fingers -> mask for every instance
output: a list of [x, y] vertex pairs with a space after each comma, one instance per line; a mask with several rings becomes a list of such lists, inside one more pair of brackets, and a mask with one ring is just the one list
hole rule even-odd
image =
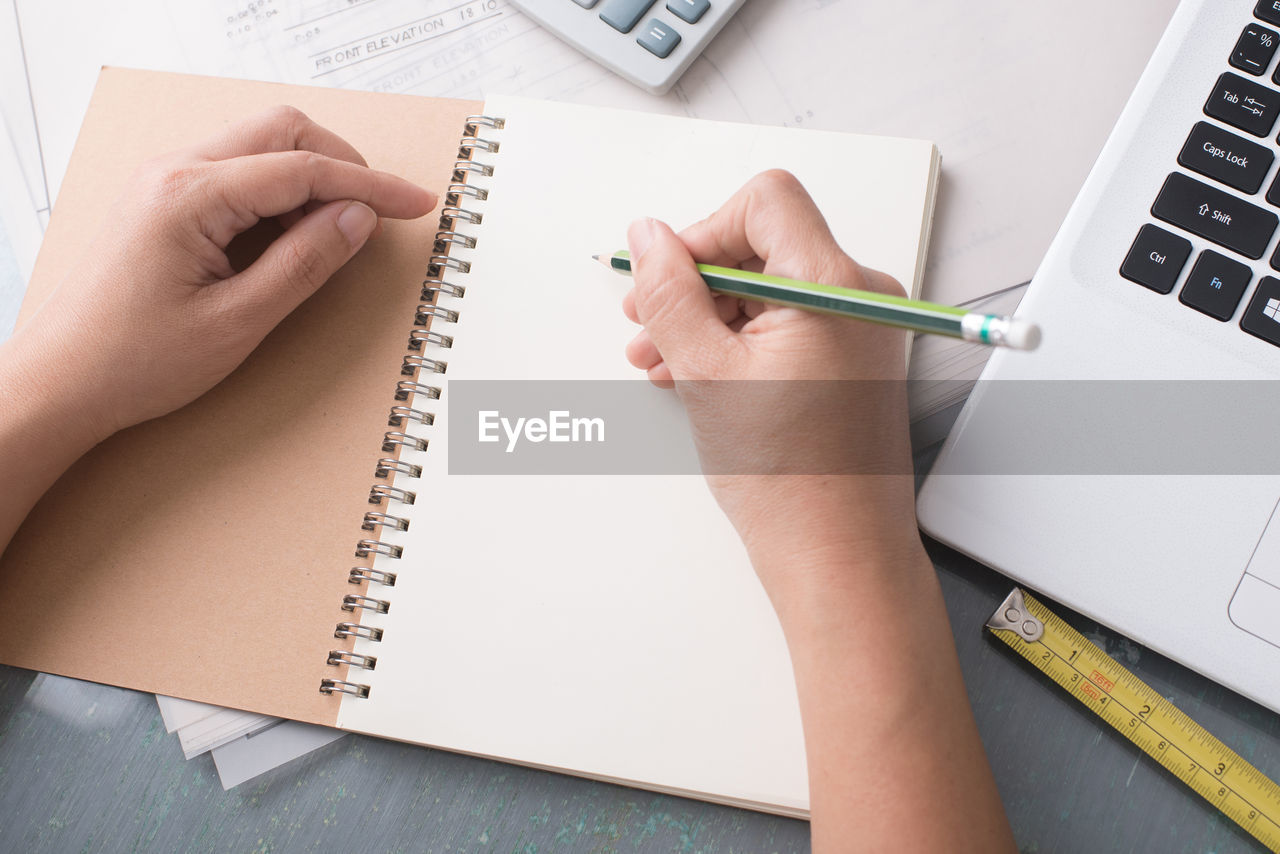
[[222, 160], [255, 154], [283, 151], [305, 150], [366, 167], [367, 163], [355, 148], [335, 133], [317, 124], [301, 111], [292, 107], [283, 105], [271, 108], [232, 126], [216, 137], [197, 146], [193, 151], [199, 156], [212, 160]]
[[682, 367], [698, 374], [698, 367], [690, 362], [700, 353], [713, 352], [731, 339], [731, 334], [721, 318], [711, 292], [697, 271], [686, 247], [667, 225], [646, 218], [633, 223], [628, 231], [633, 267], [635, 312], [664, 362], [675, 365], [677, 374]]
[[674, 388], [674, 378], [669, 367], [665, 362], [662, 362], [646, 371], [647, 377], [651, 383], [660, 388], [669, 389]]
[[206, 288], [210, 298], [238, 313], [243, 323], [261, 329], [264, 335], [319, 287], [363, 246], [378, 221], [373, 209], [360, 202], [336, 201], [308, 214], [272, 243], [252, 265], [241, 273]]
[[[727, 295], [715, 295], [714, 299], [719, 316], [724, 323], [731, 324], [740, 319], [745, 315], [754, 316], [751, 312], [754, 306], [757, 313], [762, 304], [754, 302], [746, 302]], [[624, 314], [631, 322], [641, 324], [635, 306], [635, 292], [634, 288], [624, 295], [622, 306]]]
[[313, 201], [309, 201], [300, 208], [285, 213], [278, 216], [277, 220], [283, 230], [290, 228], [298, 222], [306, 215], [322, 207], [324, 203]]
[[901, 292], [901, 288], [890, 277], [880, 274], [868, 275], [840, 249], [816, 204], [794, 176], [781, 170], [772, 170], [754, 177], [710, 217], [686, 229], [681, 236], [693, 257], [702, 263], [753, 268], [757, 259], [763, 260], [763, 271], [770, 274], [857, 288], [868, 288], [890, 292]]
[[326, 203], [339, 200], [359, 200], [381, 216], [397, 218], [417, 218], [431, 210], [437, 202], [433, 193], [397, 176], [311, 152], [276, 152], [222, 161], [208, 167], [207, 185], [215, 200], [226, 212], [226, 216], [204, 217], [203, 222], [210, 238], [223, 247], [238, 233], [263, 218], [289, 213], [310, 203]]
[[631, 365], [641, 370], [647, 371], [662, 361], [662, 357], [652, 339], [646, 331], [642, 330], [630, 341], [625, 350], [625, 355]]
[[769, 264], [801, 260], [816, 249], [828, 251], [836, 246], [825, 220], [809, 195], [796, 178], [787, 172], [772, 170], [754, 177], [708, 218], [689, 227], [680, 235], [692, 253], [700, 262], [734, 267], [758, 256]]
[[641, 330], [629, 344], [626, 349], [626, 356], [631, 364], [638, 369], [645, 371], [650, 381], [661, 388], [671, 388], [674, 384], [671, 372], [646, 331]]

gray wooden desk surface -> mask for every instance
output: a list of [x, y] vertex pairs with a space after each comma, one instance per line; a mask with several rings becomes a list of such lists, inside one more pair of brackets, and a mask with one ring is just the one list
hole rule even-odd
[[[229, 792], [223, 792], [209, 756], [184, 762], [176, 737], [166, 735], [152, 696], [0, 666], [0, 851], [423, 852], [799, 852], [808, 850], [808, 825], [800, 822], [358, 736], [351, 736]], [[934, 542], [928, 550], [938, 570], [976, 718], [1017, 840], [1023, 851], [1226, 852], [1262, 850], [1253, 840], [980, 628], [1012, 586], [1004, 577]], [[1061, 615], [1271, 777], [1280, 780], [1280, 716], [1058, 607]]]

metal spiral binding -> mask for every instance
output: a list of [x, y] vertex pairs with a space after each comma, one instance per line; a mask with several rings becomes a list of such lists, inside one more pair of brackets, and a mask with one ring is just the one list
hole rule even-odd
[[389, 613], [390, 601], [377, 599], [357, 594], [348, 594], [343, 597], [342, 609], [348, 611], [354, 611], [359, 608], [382, 614]]
[[[387, 425], [399, 429], [386, 431], [380, 448], [389, 456], [378, 459], [374, 475], [383, 480], [421, 477], [424, 468], [408, 459], [401, 459], [399, 453], [420, 453], [428, 450], [428, 440], [408, 431], [415, 425], [432, 426], [435, 414], [412, 406], [415, 402], [440, 399], [443, 390], [427, 381], [430, 375], [446, 373], [448, 362], [441, 356], [453, 346], [453, 337], [437, 328], [441, 324], [457, 324], [462, 313], [455, 307], [440, 304], [441, 298], [463, 299], [466, 287], [443, 280], [446, 271], [465, 275], [471, 271], [471, 262], [453, 255], [454, 250], [473, 250], [478, 238], [459, 229], [480, 225], [484, 216], [474, 205], [488, 199], [489, 189], [471, 182], [494, 175], [494, 167], [473, 157], [499, 152], [500, 141], [479, 136], [481, 129], [502, 130], [506, 120], [488, 116], [468, 116], [428, 259], [427, 271], [407, 347], [415, 352], [405, 356], [400, 373], [408, 378], [397, 383], [394, 399], [405, 403], [391, 407]], [[357, 540], [356, 557], [401, 559], [404, 548], [394, 541], [398, 533], [409, 530], [410, 518], [392, 512], [394, 504], [403, 507], [415, 504], [416, 493], [398, 484], [373, 484], [368, 501], [383, 510], [365, 512], [361, 527], [374, 535]], [[361, 591], [344, 595], [340, 608], [354, 614], [388, 614], [392, 602], [369, 594], [372, 586], [395, 587], [397, 573], [363, 565], [350, 568], [348, 581]], [[377, 626], [345, 621], [336, 624], [335, 638], [382, 642], [384, 630]], [[348, 650], [330, 650], [327, 661], [328, 666], [374, 670], [377, 657]], [[366, 698], [370, 695], [370, 685], [347, 679], [325, 678], [320, 681], [320, 692]]]
[[411, 395], [421, 395], [427, 399], [438, 399], [440, 395], [440, 389], [434, 386], [430, 386], [414, 381], [403, 380], [398, 382], [394, 399], [402, 401], [408, 400]]
[[424, 282], [421, 299], [426, 300], [430, 300], [439, 295], [449, 296], [459, 298], [465, 296], [465, 288], [448, 282], [440, 281]]
[[334, 650], [329, 653], [328, 664], [347, 664], [360, 667], [364, 669], [371, 670], [376, 667], [377, 657], [363, 655], [341, 650]]
[[420, 371], [427, 371], [437, 373], [444, 373], [447, 368], [447, 362], [413, 355], [404, 357], [404, 361], [401, 371], [402, 375], [413, 376]]
[[367, 512], [364, 516], [364, 520], [361, 527], [366, 530], [374, 530], [379, 525], [390, 527], [394, 530], [405, 531], [409, 529], [410, 519], [379, 512]]
[[361, 566], [351, 568], [348, 581], [352, 584], [362, 584], [368, 582], [374, 582], [389, 587], [394, 587], [398, 576], [393, 573]]

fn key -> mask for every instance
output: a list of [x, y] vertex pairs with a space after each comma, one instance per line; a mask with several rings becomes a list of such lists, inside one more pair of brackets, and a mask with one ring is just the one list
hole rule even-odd
[[1167, 294], [1172, 290], [1192, 249], [1190, 241], [1151, 224], [1142, 227], [1120, 269], [1121, 275], [1160, 293]]

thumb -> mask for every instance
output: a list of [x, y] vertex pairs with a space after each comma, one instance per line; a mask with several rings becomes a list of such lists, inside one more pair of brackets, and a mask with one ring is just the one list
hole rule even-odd
[[696, 269], [694, 261], [685, 245], [666, 224], [652, 219], [640, 219], [628, 228], [628, 240], [631, 253], [636, 315], [666, 363], [673, 368], [677, 380], [687, 357], [717, 347], [719, 340], [732, 337], [732, 333], [719, 316], [712, 293]]
[[270, 329], [318, 289], [365, 244], [378, 222], [377, 214], [362, 202], [342, 200], [329, 203], [305, 215], [273, 242], [250, 267], [221, 284], [235, 294], [229, 299]]

